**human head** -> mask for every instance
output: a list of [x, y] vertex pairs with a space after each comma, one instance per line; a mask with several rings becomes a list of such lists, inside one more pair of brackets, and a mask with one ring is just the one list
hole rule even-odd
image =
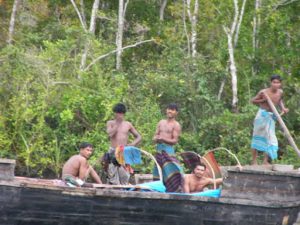
[[120, 103], [116, 104], [113, 108], [113, 112], [115, 113], [115, 117], [117, 120], [121, 120], [123, 119], [126, 112], [126, 106], [124, 104]]
[[93, 145], [87, 142], [82, 142], [79, 146], [80, 155], [81, 155], [86, 158], [89, 159], [93, 152]]
[[113, 112], [116, 113], [121, 113], [125, 114], [126, 112], [126, 106], [124, 104], [120, 103], [116, 104], [113, 108]]
[[281, 86], [282, 78], [278, 75], [274, 74], [276, 75], [272, 75], [270, 79], [271, 83], [271, 87], [273, 90], [277, 90], [277, 89], [281, 88]]
[[171, 119], [176, 117], [178, 113], [179, 110], [177, 104], [175, 103], [170, 103], [167, 107], [166, 112], [168, 119]]
[[198, 177], [202, 177], [204, 175], [206, 168], [205, 164], [199, 163], [198, 163], [194, 165], [193, 170], [193, 174], [194, 174]]

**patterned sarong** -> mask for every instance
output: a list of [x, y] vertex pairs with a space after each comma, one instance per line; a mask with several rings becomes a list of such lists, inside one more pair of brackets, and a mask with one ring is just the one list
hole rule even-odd
[[[180, 192], [182, 188], [183, 180], [183, 171], [178, 161], [175, 156], [175, 152], [172, 146], [164, 144], [158, 144], [157, 147], [157, 152], [155, 156], [156, 159], [162, 170], [164, 184], [166, 187], [167, 192]], [[159, 179], [158, 170], [156, 166], [153, 170], [153, 176], [155, 180]]]
[[277, 157], [278, 145], [278, 141], [276, 137], [275, 130], [275, 124], [276, 118], [274, 114], [265, 110], [260, 108], [255, 118], [254, 123], [253, 138], [252, 136], [251, 148], [255, 149], [259, 151], [262, 151], [267, 153], [271, 159], [276, 159]]

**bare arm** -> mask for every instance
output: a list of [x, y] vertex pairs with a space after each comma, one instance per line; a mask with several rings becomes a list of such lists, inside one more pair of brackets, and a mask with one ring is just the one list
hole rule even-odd
[[[223, 183], [223, 178], [219, 178], [215, 179], [216, 184], [218, 185]], [[208, 178], [208, 182], [207, 185], [210, 184], [214, 184], [214, 179], [210, 178]]]
[[100, 177], [98, 175], [95, 170], [91, 167], [90, 168], [90, 174], [94, 181], [99, 184], [102, 184]]
[[160, 125], [161, 121], [160, 121], [157, 126], [156, 129], [156, 131], [152, 140], [156, 143], [157, 143], [158, 137], [159, 139], [160, 129]]
[[119, 124], [113, 121], [108, 121], [107, 124], [107, 133], [111, 139], [117, 132], [119, 127]]
[[184, 193], [190, 193], [189, 180], [190, 179], [186, 176], [185, 175], [183, 189]]
[[284, 104], [282, 96], [281, 95], [281, 99], [279, 103], [279, 106], [282, 111], [282, 114], [288, 113], [289, 111], [289, 109], [285, 107], [285, 104]]
[[79, 177], [78, 175], [79, 179], [80, 179], [84, 181], [86, 178], [89, 166], [87, 160], [82, 157], [80, 160], [79, 173]]
[[253, 98], [252, 98], [251, 102], [254, 104], [258, 104], [266, 102], [267, 100], [264, 94], [263, 90], [261, 91]]
[[142, 140], [141, 136], [133, 126], [134, 125], [130, 124], [131, 126], [130, 131], [129, 129], [130, 133], [132, 133], [135, 138], [134, 141], [127, 145], [131, 146], [135, 146], [138, 145], [141, 141]]
[[160, 141], [160, 140], [165, 143], [167, 144], [174, 145], [177, 143], [181, 132], [181, 128], [179, 124], [180, 123], [176, 123], [176, 124], [173, 130], [172, 136], [173, 137], [169, 138], [164, 137], [159, 139], [158, 141]]

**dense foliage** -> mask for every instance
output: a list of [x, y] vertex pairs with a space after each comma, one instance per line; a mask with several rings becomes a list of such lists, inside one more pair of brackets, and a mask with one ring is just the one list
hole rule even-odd
[[[76, 12], [70, 1], [54, 0], [24, 0], [18, 5], [12, 44], [6, 43], [14, 0], [0, 2], [1, 25], [0, 30], [0, 149], [0, 157], [17, 159], [17, 173], [22, 175], [48, 177], [58, 177], [63, 163], [69, 156], [75, 153], [79, 142], [88, 141], [96, 145], [92, 163], [98, 166], [97, 159], [108, 149], [109, 143], [105, 129], [106, 121], [113, 117], [112, 106], [118, 102], [124, 102], [128, 107], [127, 119], [132, 122], [143, 137], [142, 148], [154, 153], [152, 138], [158, 121], [164, 117], [165, 106], [172, 101], [180, 104], [180, 114], [178, 118], [183, 128], [182, 136], [177, 147], [178, 151], [195, 151], [201, 154], [210, 149], [223, 146], [236, 154], [243, 164], [249, 164], [251, 156], [250, 145], [253, 119], [258, 108], [248, 102], [261, 88], [267, 87], [270, 75], [274, 73], [282, 75], [284, 79], [285, 102], [291, 112], [283, 118], [296, 141], [300, 146], [300, 91], [300, 28], [300, 1], [263, 1], [261, 7], [256, 13], [261, 19], [258, 36], [259, 46], [254, 52], [252, 41], [253, 35], [253, 18], [255, 14], [254, 0], [247, 1], [244, 17], [240, 27], [239, 40], [234, 52], [237, 67], [238, 83], [238, 113], [233, 113], [231, 107], [231, 79], [228, 70], [228, 53], [227, 38], [222, 26], [230, 26], [233, 18], [233, 0], [215, 1], [200, 0], [197, 27], [197, 56], [191, 57], [188, 53], [187, 35], [190, 31], [190, 24], [188, 18], [184, 18], [182, 1], [169, 0], [164, 13], [164, 21], [159, 18], [160, 0], [130, 0], [126, 10], [123, 47], [143, 40], [154, 39], [152, 41], [124, 50], [122, 56], [122, 69], [116, 70], [115, 54], [111, 54], [99, 60], [84, 70], [80, 69], [81, 56], [87, 42], [90, 43], [87, 60], [87, 66], [96, 58], [116, 49], [115, 43], [117, 26], [118, 0], [101, 0], [96, 22], [95, 35], [84, 32]], [[299, 166], [300, 160], [287, 143], [282, 133], [278, 128], [278, 135], [283, 157], [275, 163], [290, 163]], [[83, 1], [84, 14], [88, 25], [94, 0], [76, 1], [78, 7]], [[221, 164], [235, 164], [234, 160], [224, 153], [220, 152], [216, 154]], [[217, 96], [224, 78], [226, 82], [220, 100]]]

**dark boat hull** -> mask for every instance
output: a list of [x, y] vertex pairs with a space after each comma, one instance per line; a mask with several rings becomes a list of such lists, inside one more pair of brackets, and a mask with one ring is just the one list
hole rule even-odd
[[116, 224], [129, 225], [164, 224], [168, 225], [185, 224], [212, 225], [281, 225], [283, 220], [288, 217], [288, 224], [293, 224], [296, 220], [297, 215], [300, 210], [300, 204], [295, 203], [282, 203], [222, 198], [218, 199], [201, 197], [187, 196], [178, 196], [166, 194], [130, 192], [111, 190], [80, 189], [61, 187], [39, 187], [39, 185], [28, 185], [20, 186], [11, 181], [9, 185], [0, 184], [0, 225], [94, 225], [99, 224], [112, 225]]

